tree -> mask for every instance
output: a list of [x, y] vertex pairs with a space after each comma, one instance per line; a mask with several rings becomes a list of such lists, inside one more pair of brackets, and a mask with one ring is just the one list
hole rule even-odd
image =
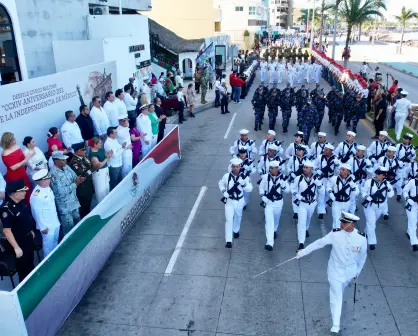
[[402, 47], [404, 38], [404, 34], [405, 28], [409, 20], [416, 19], [418, 18], [418, 13], [414, 11], [411, 9], [406, 9], [404, 5], [401, 10], [401, 15], [399, 16], [395, 16], [395, 18], [402, 26], [402, 30], [400, 46], [399, 53], [402, 53]]
[[[343, 18], [347, 25], [347, 35], [346, 39], [345, 50], [348, 50], [350, 40], [353, 29], [354, 26], [359, 25], [368, 20], [370, 15], [383, 16], [381, 9], [386, 10], [386, 6], [382, 1], [378, 0], [342, 0], [340, 5], [338, 9], [340, 14]], [[345, 66], [349, 58], [345, 57]]]

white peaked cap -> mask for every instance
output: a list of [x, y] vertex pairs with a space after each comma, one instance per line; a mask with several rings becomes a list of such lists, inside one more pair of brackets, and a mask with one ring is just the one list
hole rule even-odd
[[325, 137], [328, 135], [324, 132], [318, 132], [318, 136], [321, 137]]
[[311, 161], [305, 161], [303, 164], [304, 167], [309, 167], [313, 168], [314, 167], [314, 163]]
[[277, 151], [278, 149], [278, 148], [275, 144], [271, 144], [268, 146], [268, 150], [269, 149]]
[[246, 129], [243, 129], [238, 132], [242, 135], [248, 134], [250, 132]]
[[269, 163], [269, 167], [271, 167], [275, 168], [279, 167], [279, 162], [275, 160], [274, 161], [270, 161]]
[[401, 95], [408, 95], [409, 93], [407, 91], [403, 90], [399, 93], [401, 93]]
[[355, 138], [356, 134], [357, 133], [350, 131], [348, 131], [347, 134], [348, 135], [354, 136]]
[[267, 133], [270, 135], [276, 136], [276, 132], [273, 130], [269, 130]]
[[366, 147], [363, 145], [359, 145], [358, 144], [357, 149], [364, 151], [366, 150]]
[[230, 160], [230, 164], [233, 165], [240, 165], [243, 161], [241, 159], [237, 158], [234, 158]]
[[334, 150], [335, 148], [333, 145], [328, 143], [328, 144], [325, 145], [325, 148], [329, 149]]
[[350, 165], [349, 165], [345, 163], [343, 164], [342, 164], [338, 167], [340, 168], [344, 168], [351, 171], [351, 169]]
[[388, 133], [385, 131], [380, 131], [379, 134], [380, 135], [388, 136]]
[[360, 219], [359, 217], [353, 214], [346, 212], [342, 211], [341, 215], [341, 219], [344, 219], [354, 221], [359, 221]]
[[394, 146], [390, 146], [387, 148], [387, 152], [388, 151], [396, 152], [396, 147]]

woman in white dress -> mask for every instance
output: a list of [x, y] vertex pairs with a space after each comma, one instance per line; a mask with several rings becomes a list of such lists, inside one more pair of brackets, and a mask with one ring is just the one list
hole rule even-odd
[[26, 136], [23, 141], [24, 149], [24, 154], [26, 155], [34, 153], [34, 154], [28, 161], [26, 166], [26, 170], [27, 174], [30, 179], [33, 186], [35, 186], [36, 183], [33, 181], [32, 176], [36, 171], [43, 169], [48, 169], [48, 163], [44, 154], [37, 146], [36, 148], [36, 143], [34, 138], [30, 136]]

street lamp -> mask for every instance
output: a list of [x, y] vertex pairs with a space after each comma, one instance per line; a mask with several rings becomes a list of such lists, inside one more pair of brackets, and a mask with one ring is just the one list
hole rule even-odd
[[315, 11], [315, 0], [313, 0], [313, 6], [312, 11], [313, 11], [312, 15], [311, 26], [311, 31], [310, 46], [310, 50], [312, 54], [312, 50], [314, 35], [314, 27]]
[[332, 55], [332, 59], [335, 59], [336, 40], [336, 38], [337, 23], [338, 17], [338, 8], [341, 1], [342, 0], [336, 0], [336, 4], [334, 20], [333, 27], [333, 38]]

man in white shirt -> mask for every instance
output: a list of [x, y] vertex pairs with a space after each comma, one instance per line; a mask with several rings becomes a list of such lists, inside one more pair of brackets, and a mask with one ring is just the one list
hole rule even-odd
[[183, 90], [183, 87], [181, 85], [178, 89], [177, 93], [177, 97], [179, 104], [179, 124], [183, 124], [182, 123], [187, 120], [184, 117], [184, 110], [185, 102], [182, 90]]
[[77, 143], [84, 142], [84, 140], [82, 137], [81, 131], [78, 125], [75, 121], [75, 115], [73, 111], [66, 111], [65, 113], [66, 121], [61, 128], [61, 131], [63, 142], [65, 146], [69, 151], [73, 151], [72, 149], [72, 145]]
[[95, 96], [92, 101], [93, 105], [93, 106], [90, 112], [90, 117], [92, 118], [94, 127], [95, 135], [99, 136], [103, 141], [106, 137], [106, 134], [107, 130], [110, 126], [109, 120], [107, 114], [103, 108], [101, 106], [101, 100], [99, 96]]
[[179, 71], [177, 71], [177, 73], [175, 77], [175, 81], [176, 87], [177, 88], [181, 86], [183, 86], [183, 79], [181, 75], [181, 72]]
[[118, 125], [118, 107], [115, 101], [115, 97], [113, 93], [113, 92], [110, 91], [106, 93], [106, 101], [103, 107], [107, 115], [109, 120], [110, 126], [115, 127], [119, 126]]
[[152, 100], [151, 91], [148, 84], [149, 79], [148, 77], [144, 77], [143, 80], [143, 84], [141, 90], [142, 93], [146, 94], [148, 103], [152, 103]]
[[[133, 96], [130, 93], [130, 88], [129, 84], [124, 86], [124, 91], [123, 100], [126, 106], [128, 113], [127, 113], [130, 120], [135, 120], [136, 118], [136, 108], [138, 101], [138, 99], [134, 97], [136, 94], [134, 91]], [[121, 116], [122, 115], [119, 115], [119, 121]]]
[[144, 136], [141, 140], [142, 150], [142, 156], [144, 157], [149, 153], [152, 148], [152, 136], [153, 136], [152, 132], [151, 121], [148, 115], [148, 107], [145, 103], [145, 105], [141, 106], [140, 110], [141, 112], [137, 118], [136, 124], [139, 131]]
[[412, 105], [410, 101], [406, 99], [408, 92], [404, 90], [400, 92], [401, 96], [401, 99], [398, 99], [392, 108], [392, 114], [396, 108], [395, 121], [395, 126], [396, 138], [399, 142], [401, 136], [402, 130], [407, 117], [411, 111]]
[[157, 96], [161, 96], [164, 97], [166, 96], [163, 85], [164, 85], [164, 79], [160, 79], [155, 86], [155, 89]]
[[122, 179], [132, 170], [132, 144], [130, 136], [129, 129], [128, 115], [123, 116], [119, 116], [119, 125], [117, 128], [117, 139], [120, 145], [126, 143], [126, 146], [123, 152], [122, 157]]
[[116, 104], [117, 111], [117, 115], [124, 115], [128, 113], [126, 106], [126, 105], [123, 100], [124, 96], [124, 94], [123, 90], [119, 89], [117, 89], [115, 93], [115, 99], [114, 103]]
[[109, 170], [110, 186], [110, 190], [113, 190], [123, 178], [122, 175], [122, 158], [123, 152], [127, 144], [125, 143], [119, 144], [117, 137], [117, 130], [113, 127], [109, 127], [107, 131], [107, 138], [104, 144], [104, 148], [106, 153], [112, 150], [112, 155], [109, 159], [107, 163]]

